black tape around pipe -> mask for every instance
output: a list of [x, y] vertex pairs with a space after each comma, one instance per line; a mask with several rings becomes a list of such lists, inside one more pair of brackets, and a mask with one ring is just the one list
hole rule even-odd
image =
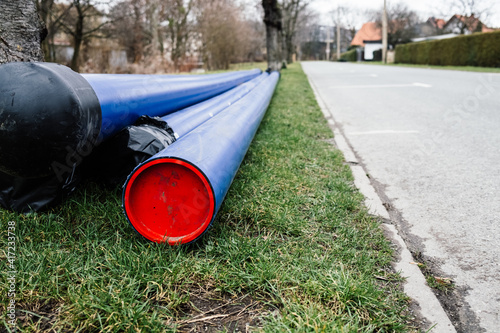
[[97, 143], [102, 121], [101, 108], [95, 92], [87, 81], [79, 74], [64, 66], [51, 63], [9, 63], [0, 66], [0, 171], [8, 175], [28, 179], [54, 176], [61, 182], [65, 182], [79, 163], [88, 155]]

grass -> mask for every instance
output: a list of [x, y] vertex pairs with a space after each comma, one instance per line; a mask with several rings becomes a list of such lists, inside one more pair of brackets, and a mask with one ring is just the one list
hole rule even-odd
[[417, 68], [435, 69], [446, 70], [466, 71], [471, 72], [479, 72], [496, 73], [500, 73], [500, 68], [488, 67], [463, 66], [444, 66], [430, 65], [408, 64], [404, 64], [400, 63], [396, 64], [395, 63], [389, 64], [384, 64], [380, 61], [374, 61], [372, 62], [361, 62], [361, 64], [366, 64], [390, 66], [408, 67]]
[[258, 68], [264, 71], [265, 70], [267, 69], [267, 63], [265, 62], [248, 62], [246, 63], [241, 63], [231, 64], [230, 66], [230, 70], [246, 70], [256, 68]]
[[[409, 332], [408, 299], [400, 290], [400, 277], [391, 270], [392, 251], [375, 218], [371, 217], [363, 205], [363, 198], [354, 186], [349, 167], [343, 164], [343, 155], [331, 145], [332, 134], [323, 117], [306, 78], [297, 63], [284, 70], [270, 107], [211, 229], [200, 241], [191, 245], [175, 247], [147, 242], [136, 234], [125, 219], [121, 209], [121, 188], [107, 189], [95, 183], [86, 183], [63, 204], [47, 212], [22, 215], [0, 209], [1, 257], [6, 257], [8, 226], [15, 223], [16, 313], [19, 328], [26, 332], [59, 331], [83, 332], [178, 331], [227, 331], [242, 330], [272, 332]], [[5, 313], [9, 283], [2, 273], [0, 291], [3, 299], [0, 312]], [[7, 260], [1, 260], [1, 272], [9, 271]], [[0, 331], [7, 326], [3, 316]]]

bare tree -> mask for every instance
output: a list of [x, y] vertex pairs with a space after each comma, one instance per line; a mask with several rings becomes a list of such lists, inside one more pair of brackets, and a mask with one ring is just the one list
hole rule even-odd
[[32, 0], [17, 0], [15, 1], [0, 1], [0, 63], [23, 61], [43, 61], [43, 53], [41, 47], [41, 41], [45, 38], [46, 30], [37, 12], [35, 4]]
[[126, 49], [130, 60], [134, 63], [138, 63], [143, 59], [144, 53], [144, 45], [149, 44], [148, 35], [146, 32], [146, 11], [147, 5], [146, 0], [126, 0], [118, 3], [112, 7], [109, 14], [112, 24], [109, 28], [110, 30], [109, 34], [116, 38], [121, 46]]
[[296, 30], [295, 39], [295, 44], [299, 46], [298, 49], [297, 59], [300, 60], [305, 59], [309, 59], [313, 58], [314, 50], [313, 44], [319, 43], [318, 37], [316, 33], [316, 24], [319, 20], [319, 15], [311, 7], [307, 7], [299, 13]]
[[57, 30], [57, 24], [54, 19], [53, 16], [55, 4], [55, 0], [36, 0], [36, 4], [38, 12], [47, 29], [47, 35], [42, 44], [42, 49], [44, 53], [46, 62], [47, 61], [55, 62], [55, 51], [53, 45], [53, 39], [55, 34]]
[[[61, 26], [64, 31], [72, 37], [74, 50], [71, 62], [71, 68], [75, 71], [79, 71], [80, 64], [79, 60], [82, 44], [89, 41], [93, 37], [103, 37], [98, 33], [104, 26], [110, 23], [110, 21], [104, 19], [104, 14], [99, 11], [96, 7], [97, 2], [90, 0], [73, 0], [68, 6], [68, 14], [62, 17], [61, 21]], [[100, 1], [99, 4], [105, 3], [104, 1]]]
[[336, 28], [335, 36], [336, 38], [336, 60], [340, 59], [341, 49], [341, 43], [344, 42], [344, 38], [342, 38], [341, 30], [345, 29], [347, 13], [348, 15], [349, 11], [348, 7], [338, 5], [337, 8], [333, 9], [330, 13], [334, 24]]
[[146, 9], [147, 17], [148, 27], [147, 31], [151, 41], [149, 45], [149, 52], [153, 57], [163, 50], [163, 44], [162, 35], [160, 27], [160, 22], [161, 0], [148, 0], [147, 11]]
[[265, 26], [263, 22], [260, 18], [254, 17], [250, 19], [246, 19], [244, 28], [242, 32], [241, 31], [243, 45], [242, 46], [242, 52], [240, 60], [253, 62], [254, 61], [262, 61], [263, 54], [262, 50], [265, 46]]
[[242, 14], [245, 10], [236, 4], [233, 0], [205, 0], [197, 2], [197, 28], [202, 44], [200, 49], [202, 53], [205, 66], [209, 69], [228, 69], [231, 62], [236, 62], [240, 60], [247, 59], [256, 52], [255, 49], [261, 46], [260, 40], [261, 36], [255, 23], [244, 18]]
[[189, 48], [189, 38], [192, 31], [192, 23], [190, 19], [191, 10], [193, 9], [194, 1], [192, 0], [166, 0], [164, 10], [164, 18], [166, 25], [167, 34], [170, 41], [171, 58], [174, 64], [175, 68], [179, 67], [181, 61], [184, 59]]
[[304, 11], [310, 2], [306, 0], [282, 0], [282, 31], [284, 42], [284, 46], [283, 50], [284, 54], [284, 57], [288, 63], [292, 63], [292, 56], [295, 52], [296, 48], [295, 40], [296, 41], [297, 26], [299, 19], [300, 13]]
[[282, 49], [281, 50], [282, 42], [282, 13], [277, 0], [262, 0], [262, 4], [264, 11], [264, 22], [266, 26], [266, 37], [267, 59], [269, 69], [274, 70], [280, 70], [283, 64]]
[[494, 7], [498, 3], [487, 0], [448, 0], [449, 11], [453, 13], [454, 15], [451, 20], [454, 27], [448, 27], [449, 32], [455, 28], [456, 28], [460, 34], [464, 34], [467, 32], [481, 32], [483, 23], [487, 21], [492, 14]]
[[359, 8], [348, 6], [350, 7], [339, 5], [337, 8], [333, 9], [330, 13], [332, 21], [335, 25], [338, 25], [344, 29], [344, 32], [341, 37], [342, 43], [349, 45], [355, 35], [357, 31], [356, 27], [363, 19], [364, 14]]
[[[398, 44], [406, 43], [410, 42], [412, 38], [416, 36], [416, 32], [415, 27], [420, 20], [415, 11], [411, 10], [405, 5], [401, 3], [396, 3], [398, 4], [388, 6], [387, 9], [388, 35], [388, 45], [394, 47]], [[382, 21], [383, 9], [372, 13], [372, 17], [380, 28], [382, 27]]]

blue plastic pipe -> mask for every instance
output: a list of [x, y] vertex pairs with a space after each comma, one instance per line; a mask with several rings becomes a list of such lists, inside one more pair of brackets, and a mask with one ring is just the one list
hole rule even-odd
[[129, 176], [124, 186], [123, 205], [127, 218], [136, 231], [149, 240], [155, 242], [166, 242], [172, 245], [195, 241], [206, 231], [213, 221], [244, 157], [270, 102], [279, 78], [279, 73], [273, 72], [253, 90], [225, 110], [196, 128], [162, 151], [136, 168]]
[[193, 75], [185, 75], [177, 77], [176, 75], [133, 75], [129, 78], [125, 75], [113, 75], [109, 77], [104, 74], [94, 74], [82, 75], [89, 83], [98, 97], [102, 113], [101, 139], [106, 139], [125, 127], [130, 125], [142, 115], [155, 116], [162, 116], [200, 102], [224, 92], [261, 74], [261, 70], [255, 69], [253, 70], [219, 74]]
[[266, 71], [256, 78], [226, 92], [201, 103], [192, 106], [163, 117], [161, 118], [174, 130], [174, 134], [177, 139], [185, 135], [194, 129], [233, 104], [247, 94], [269, 76], [269, 75]]
[[24, 178], [35, 178], [55, 176], [63, 183], [71, 178], [76, 166], [102, 141], [135, 122], [141, 115], [162, 116], [213, 97], [260, 75], [260, 69], [220, 74], [194, 75], [185, 75], [178, 77], [174, 75], [81, 75], [62, 65], [51, 63], [8, 63], [0, 66], [0, 171], [10, 176]]

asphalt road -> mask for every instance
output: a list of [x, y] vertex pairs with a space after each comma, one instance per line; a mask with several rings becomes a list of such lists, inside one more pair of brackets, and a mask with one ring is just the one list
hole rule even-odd
[[405, 233], [410, 249], [422, 253], [437, 275], [453, 279], [457, 289], [447, 297], [445, 308], [450, 307], [449, 315], [459, 332], [500, 332], [500, 74], [495, 74], [345, 63], [317, 62], [303, 62], [302, 66], [332, 114], [334, 119], [361, 160], [380, 194], [391, 207], [389, 211], [392, 220], [397, 221], [399, 229]]

